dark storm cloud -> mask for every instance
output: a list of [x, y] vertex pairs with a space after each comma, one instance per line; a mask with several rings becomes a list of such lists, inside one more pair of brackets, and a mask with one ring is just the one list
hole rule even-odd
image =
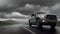
[[[19, 7], [24, 6], [26, 5], [24, 4], [30, 3], [28, 4], [33, 4], [37, 5], [38, 4], [42, 6], [51, 6], [57, 3], [58, 2], [60, 1], [58, 0], [0, 0], [1, 1], [0, 4], [0, 9], [6, 10], [11, 10], [12, 8], [12, 10]], [[5, 8], [6, 9], [4, 9], [4, 8]]]
[[[29, 3], [29, 4], [38, 4], [42, 6], [51, 6], [57, 3], [60, 2], [60, 0], [22, 0], [22, 2], [21, 2], [23, 4]], [[21, 0], [20, 0], [21, 1]]]
[[[38, 10], [39, 11], [45, 11], [49, 12], [54, 13], [60, 16], [59, 14], [60, 8], [59, 9], [60, 5], [60, 0], [0, 0], [0, 12], [5, 13], [11, 13], [15, 11], [17, 12], [21, 12], [20, 13], [28, 15], [29, 13], [29, 15]], [[29, 4], [29, 6], [27, 5], [26, 7], [26, 4]], [[58, 10], [58, 14], [57, 12]], [[27, 6], [28, 6], [28, 7], [27, 8]], [[47, 7], [47, 8], [46, 9], [46, 7]], [[41, 10], [41, 8], [42, 8], [42, 9]], [[4, 14], [3, 13], [3, 15], [4, 15]]]
[[[54, 6], [55, 4], [60, 3], [60, 0], [0, 0], [0, 12], [10, 13], [13, 12], [15, 10], [23, 14], [28, 14], [31, 13], [35, 11], [35, 8], [38, 9], [38, 8], [36, 8], [38, 4], [39, 5], [43, 7], [44, 6], [44, 8], [46, 7], [48, 7], [47, 9], [50, 10], [49, 7], [51, 7]], [[29, 9], [25, 8], [25, 6], [26, 4], [32, 4], [30, 6], [32, 5], [34, 8], [32, 12], [32, 9], [29, 8]], [[21, 9], [18, 9], [18, 8], [21, 8]], [[24, 8], [23, 10], [22, 8]], [[53, 10], [54, 13], [54, 10]], [[35, 5], [35, 7], [34, 6]], [[22, 11], [21, 10], [22, 9]], [[44, 9], [44, 10], [46, 10]], [[52, 11], [52, 10], [51, 10]], [[28, 12], [29, 11], [29, 12]]]
[[21, 14], [22, 13], [16, 12], [15, 11], [9, 14], [10, 13], [4, 13], [0, 12], [0, 18], [16, 18], [25, 19], [29, 18], [29, 16]]
[[23, 14], [30, 15], [35, 12], [39, 11], [42, 12], [42, 11], [46, 13], [47, 13], [51, 12], [49, 11], [49, 7], [45, 6], [42, 6], [42, 7], [39, 5], [27, 4], [26, 3], [25, 7], [21, 7], [16, 10], [17, 11]]

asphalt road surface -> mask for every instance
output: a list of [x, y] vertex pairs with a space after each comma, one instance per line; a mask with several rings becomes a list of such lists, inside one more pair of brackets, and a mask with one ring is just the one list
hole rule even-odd
[[6, 26], [0, 27], [0, 34], [60, 34], [60, 27], [56, 27], [55, 29], [52, 29], [48, 26], [43, 26], [43, 28], [39, 28], [36, 26], [29, 27], [28, 25], [17, 24], [17, 25]]

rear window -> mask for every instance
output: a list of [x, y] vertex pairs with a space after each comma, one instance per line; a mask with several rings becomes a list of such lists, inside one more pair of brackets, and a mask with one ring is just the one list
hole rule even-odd
[[46, 18], [48, 19], [52, 19], [53, 20], [57, 19], [57, 16], [55, 15], [47, 15]]

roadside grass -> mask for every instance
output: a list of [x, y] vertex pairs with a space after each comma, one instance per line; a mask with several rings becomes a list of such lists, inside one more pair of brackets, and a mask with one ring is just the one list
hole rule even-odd
[[10, 25], [17, 24], [15, 21], [9, 20], [7, 21], [0, 21], [0, 26]]
[[10, 25], [21, 24], [27, 25], [30, 24], [26, 22], [28, 21], [16, 21], [12, 20], [9, 20], [5, 21], [0, 21], [0, 26], [6, 26]]
[[57, 24], [57, 26], [60, 26], [60, 20]]

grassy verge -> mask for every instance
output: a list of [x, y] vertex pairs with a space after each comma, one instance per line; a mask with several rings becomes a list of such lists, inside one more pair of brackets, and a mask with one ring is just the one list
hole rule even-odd
[[60, 20], [57, 24], [57, 26], [60, 26]]
[[0, 26], [10, 25], [17, 24], [15, 21], [8, 20], [10, 21], [0, 21]]

